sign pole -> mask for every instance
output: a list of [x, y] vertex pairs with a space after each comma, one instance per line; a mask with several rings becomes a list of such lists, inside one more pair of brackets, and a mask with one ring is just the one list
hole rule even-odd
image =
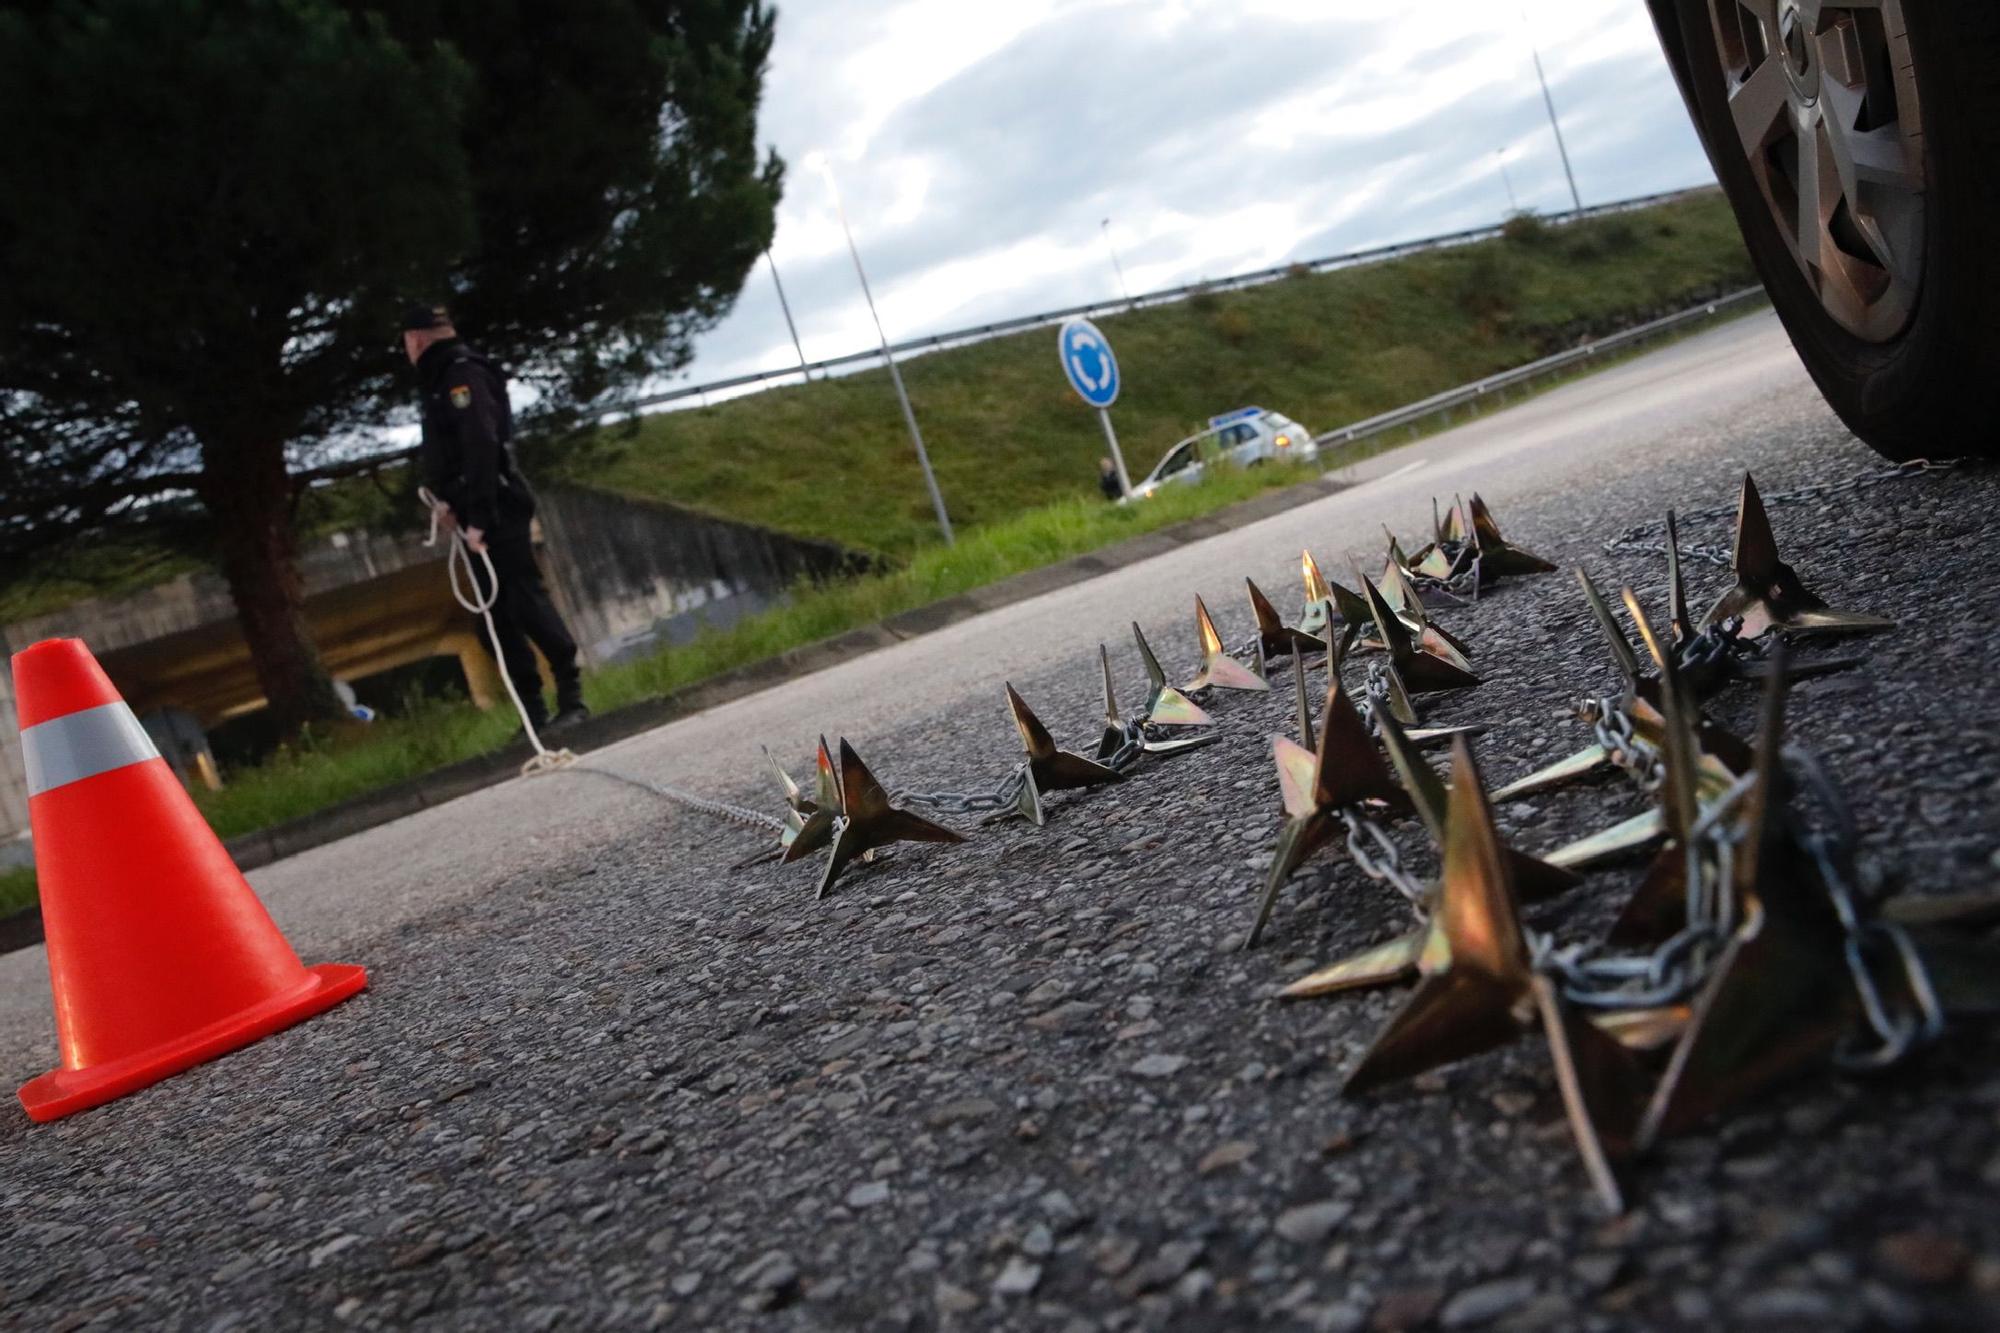
[[1132, 487], [1125, 461], [1106, 408], [1098, 408], [1098, 415], [1117, 470], [1123, 494], [1130, 495]]
[[1089, 320], [1075, 318], [1067, 321], [1058, 329], [1058, 355], [1061, 368], [1072, 389], [1085, 404], [1096, 409], [1121, 489], [1121, 498], [1132, 495], [1132, 485], [1125, 461], [1107, 410], [1118, 398], [1120, 386], [1119, 370], [1108, 340]]

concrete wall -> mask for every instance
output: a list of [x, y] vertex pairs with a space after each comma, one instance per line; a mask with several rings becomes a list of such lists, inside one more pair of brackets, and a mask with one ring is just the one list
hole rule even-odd
[[599, 665], [638, 655], [661, 645], [685, 642], [705, 627], [722, 628], [775, 602], [803, 578], [822, 578], [848, 570], [853, 558], [839, 548], [665, 504], [640, 502], [585, 488], [551, 486], [541, 491], [540, 517], [546, 539], [546, 563], [558, 602], [588, 660]]

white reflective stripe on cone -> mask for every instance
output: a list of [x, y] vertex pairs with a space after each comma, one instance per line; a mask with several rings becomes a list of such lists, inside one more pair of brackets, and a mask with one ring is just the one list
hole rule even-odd
[[31, 798], [74, 782], [159, 757], [158, 750], [126, 703], [116, 702], [60, 716], [21, 730], [21, 738], [28, 793]]

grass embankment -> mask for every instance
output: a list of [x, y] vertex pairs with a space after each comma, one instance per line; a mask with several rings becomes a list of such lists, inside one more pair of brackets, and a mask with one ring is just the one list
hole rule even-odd
[[[1251, 402], [1276, 409], [1321, 432], [1523, 363], [1597, 332], [1690, 304], [1697, 295], [1754, 281], [1731, 214], [1718, 194], [1560, 228], [1517, 221], [1508, 238], [1323, 274], [1304, 273], [1238, 292], [1203, 294], [1173, 305], [1099, 318], [1118, 353], [1125, 383], [1113, 417], [1136, 480], [1169, 445], [1218, 412]], [[577, 479], [900, 558], [935, 541], [935, 524], [889, 384], [880, 371], [774, 390], [705, 408], [657, 414], [626, 425], [631, 438]], [[997, 522], [1089, 488], [1104, 447], [1097, 423], [1056, 373], [1052, 333], [1045, 329], [910, 359], [903, 371], [947, 503], [962, 530]]]

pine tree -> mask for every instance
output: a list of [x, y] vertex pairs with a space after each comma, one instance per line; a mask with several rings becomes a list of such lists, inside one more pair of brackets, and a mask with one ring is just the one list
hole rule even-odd
[[568, 0], [560, 5], [486, 0], [11, 0], [0, 8], [0, 308], [0, 557], [14, 565], [78, 537], [196, 512], [234, 601], [267, 702], [287, 727], [339, 711], [306, 625], [293, 516], [302, 486], [358, 467], [414, 392], [395, 326], [410, 301], [447, 301], [467, 333], [529, 385], [545, 426], [575, 425], [634, 382], [686, 364], [692, 338], [724, 315], [772, 231], [782, 164], [756, 152], [756, 115], [775, 17], [762, 0]]

